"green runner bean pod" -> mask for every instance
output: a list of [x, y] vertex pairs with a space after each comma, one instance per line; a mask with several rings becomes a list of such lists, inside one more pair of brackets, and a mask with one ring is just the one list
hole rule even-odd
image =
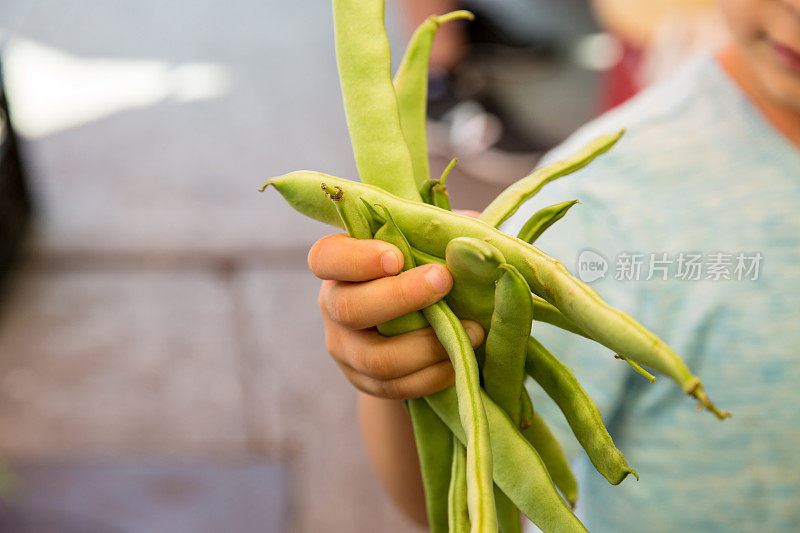
[[491, 225], [497, 227], [517, 211], [522, 204], [541, 190], [547, 183], [571, 173], [585, 166], [595, 158], [608, 150], [617, 142], [624, 132], [623, 130], [614, 134], [603, 135], [592, 141], [583, 148], [566, 159], [549, 164], [539, 169], [508, 187], [489, 204], [481, 214], [479, 218]]
[[[495, 482], [523, 514], [546, 533], [569, 533], [587, 531], [559, 494], [554, 485], [539, 455], [530, 443], [526, 440], [508, 417], [483, 391], [483, 401], [490, 430], [493, 459], [493, 474]], [[466, 441], [460, 421], [457, 396], [454, 386], [424, 398], [462, 443]]]
[[562, 447], [542, 417], [534, 411], [531, 420], [531, 424], [521, 432], [530, 443], [531, 443], [538, 453], [546, 467], [551, 478], [571, 507], [575, 506], [578, 496], [578, 485]]
[[577, 204], [579, 200], [572, 200], [551, 205], [540, 210], [533, 214], [529, 220], [524, 225], [518, 234], [518, 238], [530, 244], [534, 243], [544, 232], [557, 221], [564, 217], [570, 208]]
[[467, 465], [468, 507], [473, 532], [493, 532], [497, 530], [497, 520], [493, 493], [492, 472], [492, 450], [490, 442], [489, 427], [482, 399], [479, 378], [478, 364], [468, 336], [461, 322], [443, 300], [423, 309], [423, 314], [433, 328], [437, 337], [449, 354], [454, 366], [459, 418], [465, 438], [464, 443], [467, 450]]
[[638, 474], [628, 464], [623, 455], [616, 447], [605, 426], [598, 408], [579, 383], [571, 371], [534, 338], [529, 337], [526, 361], [526, 371], [556, 403], [564, 415], [578, 441], [584, 449], [595, 468], [613, 485], [620, 484], [631, 472], [638, 480]]
[[467, 499], [466, 464], [466, 450], [459, 440], [452, 434], [452, 458], [450, 474], [450, 482], [447, 501], [448, 507], [449, 533], [469, 533], [471, 527], [468, 510]]
[[428, 17], [416, 30], [411, 39], [394, 79], [394, 84], [402, 131], [411, 155], [416, 188], [420, 187], [430, 179], [426, 127], [426, 113], [429, 59], [434, 37], [440, 25], [453, 20], [461, 19], [474, 20], [474, 15], [468, 11], [460, 10], [439, 16], [435, 15]]
[[421, 201], [415, 181], [412, 158], [402, 131], [396, 96], [391, 73], [391, 53], [385, 29], [384, 16], [384, 0], [333, 0], [336, 56], [347, 122], [359, 175], [364, 183], [372, 184], [401, 197], [417, 201]]
[[489, 396], [506, 412], [518, 427], [521, 419], [521, 408], [520, 399], [523, 388], [527, 342], [531, 332], [532, 318], [532, 309], [528, 286], [524, 279], [513, 266], [503, 263], [499, 268], [501, 274], [496, 284], [494, 299], [495, 305], [485, 343], [485, 361], [483, 365], [483, 376], [484, 388]]
[[453, 437], [449, 429], [433, 411], [423, 398], [408, 400], [407, 404], [413, 427], [425, 495], [426, 509], [430, 533], [445, 533], [449, 532], [448, 523], [448, 494], [450, 486], [451, 465], [449, 459], [453, 451], [452, 441]]

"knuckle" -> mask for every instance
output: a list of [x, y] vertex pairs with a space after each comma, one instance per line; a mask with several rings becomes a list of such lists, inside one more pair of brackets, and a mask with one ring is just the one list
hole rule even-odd
[[397, 380], [379, 380], [380, 389], [380, 393], [381, 397], [389, 399], [405, 399], [402, 389], [399, 384]]
[[372, 396], [383, 398], [387, 398], [382, 381], [373, 379], [368, 377], [366, 379], [362, 379], [356, 386], [360, 390]]
[[338, 291], [332, 291], [328, 298], [328, 310], [329, 314], [334, 321], [340, 324], [348, 326], [352, 326], [355, 321], [356, 308], [352, 303], [350, 299], [343, 295]]
[[346, 296], [342, 294], [339, 282], [323, 282], [323, 286], [321, 287], [318, 302], [321, 312], [335, 322], [341, 324], [347, 324], [349, 321], [353, 312], [353, 308]]
[[433, 360], [440, 361], [449, 360], [449, 355], [444, 347], [436, 336], [434, 332], [430, 330], [426, 340], [427, 340], [427, 348], [431, 354]]
[[357, 363], [360, 372], [372, 378], [379, 379], [383, 379], [389, 374], [389, 370], [387, 362], [385, 358], [374, 350], [363, 347], [358, 347], [354, 352], [354, 359]]
[[419, 287], [423, 285], [418, 281], [414, 275], [402, 275], [397, 278], [398, 282], [393, 284], [392, 297], [396, 303], [404, 309], [416, 309], [420, 308]]

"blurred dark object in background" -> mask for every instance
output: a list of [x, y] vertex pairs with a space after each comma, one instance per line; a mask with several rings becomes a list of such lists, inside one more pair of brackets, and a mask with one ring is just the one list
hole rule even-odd
[[26, 186], [24, 169], [20, 158], [17, 140], [12, 127], [3, 83], [2, 64], [0, 64], [0, 296], [2, 292], [3, 281], [16, 256], [31, 213], [31, 205]]
[[597, 114], [599, 107], [599, 91], [604, 72], [614, 66], [619, 59], [618, 42], [595, 23], [588, 0], [511, 0], [500, 3], [487, 0], [443, 1], [448, 9], [456, 7], [471, 10], [476, 18], [468, 23], [452, 22], [450, 34], [437, 36], [460, 42], [449, 46], [462, 49], [457, 62], [438, 67], [432, 60], [429, 90], [429, 147], [434, 175], [455, 155], [460, 160], [447, 186], [458, 207], [481, 209], [505, 187], [529, 173], [543, 154]]

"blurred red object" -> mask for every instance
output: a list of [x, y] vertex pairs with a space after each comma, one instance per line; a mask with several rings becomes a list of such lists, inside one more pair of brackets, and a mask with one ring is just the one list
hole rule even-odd
[[623, 51], [620, 61], [613, 67], [603, 73], [599, 96], [598, 115], [623, 103], [636, 94], [642, 89], [640, 82], [641, 77], [639, 73], [644, 61], [644, 51], [627, 43], [622, 42]]

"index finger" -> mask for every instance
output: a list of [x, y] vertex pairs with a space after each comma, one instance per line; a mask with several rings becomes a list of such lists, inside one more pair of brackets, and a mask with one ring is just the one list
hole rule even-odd
[[398, 248], [391, 244], [380, 240], [364, 239], [356, 239], [343, 234], [333, 234], [322, 238], [313, 245], [308, 254], [308, 265], [315, 276], [325, 280], [349, 281], [354, 282], [367, 281], [396, 274], [401, 270], [404, 262], [402, 254]]

